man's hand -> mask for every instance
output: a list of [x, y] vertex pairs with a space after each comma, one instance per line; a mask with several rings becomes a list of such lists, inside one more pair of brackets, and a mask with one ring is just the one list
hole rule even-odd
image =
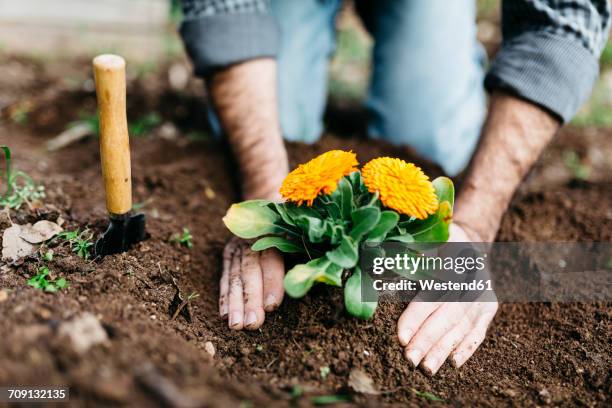
[[[276, 63], [271, 57], [248, 61], [228, 67], [214, 74], [208, 84], [215, 109], [240, 169], [243, 199], [279, 200], [278, 190], [288, 171], [287, 153], [281, 135], [277, 111], [276, 90]], [[245, 329], [254, 330], [263, 324], [266, 311], [272, 311], [281, 303], [284, 292], [283, 284], [284, 264], [281, 256], [275, 249], [256, 253], [250, 250], [251, 243], [233, 237], [224, 248], [223, 269], [220, 285], [219, 312], [221, 316], [228, 319], [229, 328], [237, 330]]]
[[[449, 240], [456, 242], [492, 242], [496, 236], [501, 220], [517, 187], [559, 128], [558, 120], [534, 104], [504, 93], [493, 93], [488, 117], [483, 129], [479, 145], [471, 163], [457, 201]], [[454, 366], [458, 367], [465, 363], [484, 339], [487, 328], [498, 308], [498, 302], [442, 303], [429, 303], [412, 301], [398, 321], [398, 336], [408, 359], [415, 367], [419, 365], [427, 372], [433, 375], [437, 372], [449, 355]]]
[[[417, 300], [410, 303], [406, 310], [402, 314], [398, 322], [398, 336], [401, 345], [405, 347], [405, 356], [414, 367], [421, 366], [425, 372], [431, 375], [435, 374], [450, 355], [452, 364], [456, 367], [463, 365], [472, 355], [485, 338], [487, 329], [498, 308], [498, 302], [421, 302]], [[474, 234], [457, 224], [451, 224], [451, 228], [449, 242], [476, 242], [481, 240]]]
[[219, 312], [222, 318], [229, 320], [228, 324], [231, 329], [240, 330], [244, 328], [250, 330], [258, 329], [263, 323], [265, 318], [265, 313], [275, 310], [283, 299], [284, 291], [283, 282], [284, 272], [284, 264], [282, 256], [276, 250], [267, 250], [259, 252], [255, 252], [250, 249], [251, 242], [236, 238], [232, 238], [225, 247], [223, 258], [223, 270], [220, 285]]

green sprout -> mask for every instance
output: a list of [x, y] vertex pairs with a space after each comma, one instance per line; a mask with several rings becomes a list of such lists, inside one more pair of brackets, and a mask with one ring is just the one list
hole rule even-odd
[[587, 180], [589, 177], [591, 171], [590, 167], [582, 163], [580, 158], [576, 152], [572, 150], [564, 151], [563, 157], [563, 161], [565, 165], [572, 173], [575, 178], [579, 180]]
[[54, 281], [48, 280], [50, 272], [49, 268], [46, 266], [41, 266], [38, 270], [36, 275], [27, 281], [28, 284], [36, 289], [41, 290], [47, 292], [56, 292], [60, 290], [68, 287], [68, 282], [65, 278], [61, 278]]
[[330, 370], [329, 366], [322, 366], [324, 367], [320, 367], [320, 374], [322, 378], [322, 379], [326, 379], [328, 376], [330, 372]]
[[429, 401], [441, 402], [445, 400], [431, 393], [424, 391], [419, 391], [413, 388], [412, 387], [412, 392], [417, 396], [421, 398], [425, 399]]
[[40, 200], [45, 197], [45, 190], [43, 186], [37, 185], [27, 173], [20, 171], [13, 171], [11, 164], [11, 149], [7, 146], [3, 144], [0, 148], [3, 152], [6, 163], [4, 171], [0, 172], [4, 179], [7, 187], [5, 193], [0, 198], [0, 207], [17, 210], [25, 203], [32, 210], [32, 203]]
[[181, 245], [187, 248], [192, 248], [193, 244], [192, 239], [193, 241], [193, 237], [190, 232], [188, 228], [183, 228], [182, 233], [174, 233], [170, 239], [170, 242], [175, 243], [179, 245]]
[[91, 248], [94, 244], [92, 239], [94, 235], [87, 228], [82, 231], [78, 229], [74, 231], [65, 231], [60, 233], [55, 237], [58, 239], [62, 239], [70, 245], [72, 251], [80, 257], [84, 259], [88, 259], [90, 255]]
[[132, 122], [130, 122], [128, 126], [129, 130], [129, 134], [134, 137], [140, 137], [145, 135], [161, 123], [161, 118], [156, 112], [152, 112], [139, 118]]

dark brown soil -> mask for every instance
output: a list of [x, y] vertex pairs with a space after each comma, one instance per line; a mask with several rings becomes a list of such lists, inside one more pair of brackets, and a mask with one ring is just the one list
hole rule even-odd
[[[49, 265], [55, 276], [65, 276], [71, 287], [56, 294], [42, 293], [25, 284], [40, 262], [34, 259], [0, 270], [0, 289], [8, 290], [8, 299], [0, 303], [0, 385], [69, 385], [72, 406], [161, 406], [160, 377], [180, 389], [189, 400], [200, 406], [264, 406], [309, 405], [311, 396], [341, 394], [361, 405], [421, 405], [427, 401], [414, 392], [431, 392], [453, 406], [607, 406], [612, 387], [610, 376], [611, 311], [608, 304], [503, 304], [483, 345], [466, 365], [457, 371], [447, 365], [432, 379], [407, 365], [395, 336], [395, 324], [405, 304], [383, 304], [372, 322], [357, 321], [344, 314], [339, 291], [319, 286], [302, 300], [286, 300], [278, 311], [268, 315], [264, 328], [255, 332], [231, 332], [217, 314], [218, 279], [221, 250], [229, 234], [220, 221], [228, 206], [237, 199], [233, 165], [224, 147], [211, 140], [185, 138], [185, 133], [202, 130], [204, 113], [199, 82], [192, 83], [181, 93], [168, 90], [163, 76], [132, 80], [129, 92], [131, 118], [154, 109], [166, 120], [176, 123], [179, 130], [175, 137], [161, 137], [157, 131], [132, 141], [135, 203], [143, 203], [151, 238], [124, 254], [108, 257], [100, 262], [85, 261], [60, 247]], [[11, 145], [17, 166], [45, 184], [48, 195], [42, 210], [12, 213], [13, 222], [64, 218], [68, 229], [89, 227], [98, 234], [107, 224], [95, 137], [49, 155], [42, 144], [76, 118], [82, 109], [94, 109], [92, 91], [63, 86], [66, 72], [72, 72], [82, 81], [89, 75], [82, 64], [57, 67], [12, 59], [0, 65], [0, 105], [4, 108], [0, 128], [0, 144]], [[610, 151], [612, 131], [590, 129], [588, 137], [580, 138], [581, 130], [571, 129], [562, 133], [521, 188], [503, 221], [499, 241], [610, 241], [612, 237], [612, 191], [609, 154], [602, 162], [588, 162], [589, 149]], [[353, 149], [362, 162], [379, 155], [391, 155], [418, 162], [434, 177], [440, 170], [416, 158], [411, 152], [356, 137], [327, 135], [314, 146], [290, 145], [292, 166], [331, 148]], [[85, 310], [99, 317], [110, 339], [80, 356], [57, 334], [57, 326]], [[577, 181], [569, 171], [551, 178], [546, 169], [565, 169], [561, 156], [567, 150], [577, 151], [593, 169], [587, 180]], [[372, 398], [353, 394], [347, 387], [349, 371], [359, 367], [372, 377], [381, 394]], [[175, 277], [184, 295], [196, 291], [200, 296], [191, 302], [192, 323], [180, 316], [173, 321], [168, 310], [176, 291], [171, 278]], [[170, 235], [187, 226], [195, 237], [192, 250], [169, 243]], [[26, 124], [11, 123], [8, 112], [27, 100], [30, 112]], [[205, 351], [205, 342], [212, 342], [217, 351], [213, 358]], [[320, 368], [330, 367], [330, 374], [323, 380]], [[299, 386], [304, 396], [291, 396]]]

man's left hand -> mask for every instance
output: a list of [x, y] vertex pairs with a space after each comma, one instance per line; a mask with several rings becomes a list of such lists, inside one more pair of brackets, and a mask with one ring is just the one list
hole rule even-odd
[[[415, 367], [420, 366], [428, 375], [434, 375], [450, 355], [452, 365], [459, 368], [472, 356], [484, 339], [489, 325], [497, 311], [498, 307], [498, 302], [426, 302], [412, 301], [399, 318], [398, 325], [398, 335], [400, 343], [405, 349], [405, 354], [410, 363]], [[451, 228], [449, 242], [476, 242], [480, 240], [466, 229], [457, 224], [451, 224]]]

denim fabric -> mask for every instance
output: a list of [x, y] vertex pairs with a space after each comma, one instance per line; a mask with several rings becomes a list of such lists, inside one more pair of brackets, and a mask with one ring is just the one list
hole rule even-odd
[[[476, 39], [475, 0], [380, 0], [375, 2], [368, 17], [368, 25], [374, 38], [373, 73], [367, 105], [370, 116], [368, 131], [370, 137], [383, 139], [395, 144], [410, 145], [426, 157], [442, 165], [447, 173], [453, 175], [462, 170], [469, 160], [477, 142], [485, 111], [485, 95], [482, 83], [484, 74], [484, 54]], [[278, 54], [279, 100], [281, 127], [287, 140], [311, 143], [319, 138], [323, 128], [322, 117], [326, 100], [327, 66], [335, 45], [335, 19], [341, 0], [271, 0], [270, 13], [276, 17], [280, 30], [280, 42]]]

